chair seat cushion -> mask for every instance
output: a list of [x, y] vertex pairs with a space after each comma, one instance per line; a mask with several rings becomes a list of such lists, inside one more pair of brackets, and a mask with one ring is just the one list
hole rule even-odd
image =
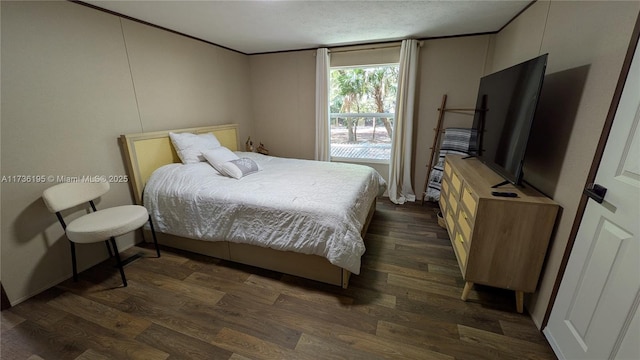
[[74, 220], [67, 226], [66, 231], [69, 240], [78, 243], [92, 243], [107, 240], [111, 237], [116, 237], [128, 233], [141, 227], [148, 221], [149, 216], [145, 207], [136, 205], [125, 205], [97, 211], [83, 216]]

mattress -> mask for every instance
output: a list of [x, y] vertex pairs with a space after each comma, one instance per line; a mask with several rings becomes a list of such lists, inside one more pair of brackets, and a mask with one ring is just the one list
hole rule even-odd
[[386, 190], [386, 183], [374, 169], [360, 165], [272, 157], [254, 153], [237, 152], [238, 156], [250, 158], [260, 165], [261, 171], [237, 180], [221, 175], [207, 162], [186, 165], [180, 164], [165, 165], [154, 172], [145, 186], [143, 200], [158, 231], [178, 236], [209, 241], [227, 241], [267, 247], [274, 249], [323, 256], [333, 264], [346, 269], [355, 274], [360, 273], [360, 258], [366, 249], [361, 234], [371, 203]]

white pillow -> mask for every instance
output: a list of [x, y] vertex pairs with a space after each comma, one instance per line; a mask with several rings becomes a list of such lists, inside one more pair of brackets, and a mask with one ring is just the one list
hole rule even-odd
[[221, 145], [217, 138], [211, 133], [200, 134], [186, 133], [174, 133], [170, 132], [169, 135], [176, 151], [183, 164], [188, 164], [200, 162], [205, 160], [202, 154], [205, 151], [214, 149], [220, 147]]
[[222, 164], [223, 173], [227, 175], [236, 179], [239, 179], [250, 174], [256, 173], [261, 170], [259, 166], [256, 162], [251, 159], [247, 158], [239, 158], [239, 159], [228, 161]]
[[227, 175], [223, 169], [222, 164], [232, 160], [236, 160], [240, 158], [229, 149], [225, 147], [220, 146], [214, 149], [203, 151], [202, 154], [207, 161], [219, 172], [223, 175]]

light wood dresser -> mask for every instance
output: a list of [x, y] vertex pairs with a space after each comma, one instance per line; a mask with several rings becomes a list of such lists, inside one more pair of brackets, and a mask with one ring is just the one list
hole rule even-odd
[[[515, 290], [517, 312], [523, 313], [523, 293], [535, 291], [559, 207], [557, 203], [528, 186], [503, 185], [498, 189], [490, 188], [504, 180], [476, 158], [465, 158], [455, 155], [448, 155], [445, 160], [440, 201], [440, 206], [465, 284], [462, 294], [462, 300], [466, 300], [474, 283]], [[516, 193], [518, 197], [500, 197], [492, 195], [492, 191], [511, 192]]]

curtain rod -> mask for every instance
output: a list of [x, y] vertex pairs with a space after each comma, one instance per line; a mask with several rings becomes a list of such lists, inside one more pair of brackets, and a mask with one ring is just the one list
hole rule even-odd
[[[373, 44], [369, 46], [365, 45], [347, 45], [339, 47], [329, 48], [328, 51], [330, 53], [338, 53], [347, 52], [362, 51], [383, 49], [390, 48], [397, 48], [401, 47], [402, 42], [383, 43], [378, 45], [373, 45]], [[418, 41], [419, 48], [423, 45], [423, 41]]]
[[361, 51], [374, 50], [390, 48], [399, 48], [401, 45], [401, 43], [396, 43], [392, 44], [375, 46], [376, 45], [359, 47], [363, 45], [357, 45], [341, 47], [328, 49], [328, 53], [337, 53], [348, 52]]

